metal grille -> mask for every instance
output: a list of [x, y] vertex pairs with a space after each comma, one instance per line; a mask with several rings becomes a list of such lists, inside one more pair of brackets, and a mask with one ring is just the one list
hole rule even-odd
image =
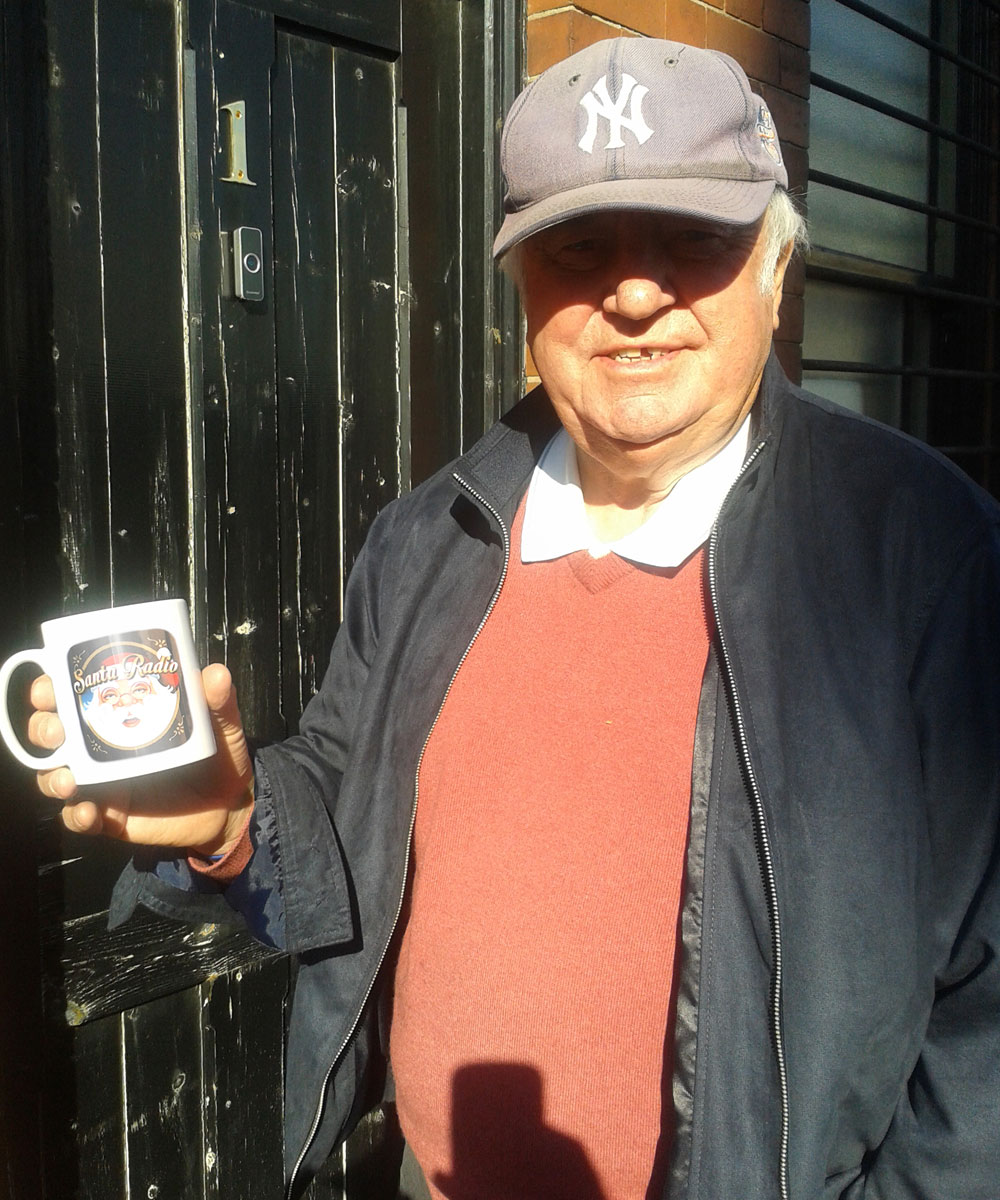
[[809, 198], [815, 246], [807, 262], [806, 317], [803, 369], [805, 385], [888, 420], [938, 446], [983, 485], [1000, 495], [1000, 413], [997, 408], [998, 240], [1000, 213], [1000, 7], [995, 0], [884, 0], [878, 7], [860, 0], [813, 0], [812, 108], [815, 133], [810, 151]]

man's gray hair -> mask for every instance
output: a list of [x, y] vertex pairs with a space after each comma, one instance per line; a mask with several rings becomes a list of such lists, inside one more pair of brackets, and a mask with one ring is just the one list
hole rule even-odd
[[[789, 193], [782, 187], [776, 186], [766, 208], [763, 221], [764, 244], [758, 280], [761, 293], [766, 296], [773, 294], [777, 265], [790, 245], [789, 254], [808, 249], [809, 241], [806, 222]], [[523, 256], [524, 242], [517, 242], [500, 257], [499, 266], [520, 291], [523, 283]]]
[[776, 268], [786, 249], [791, 256], [797, 251], [806, 252], [809, 244], [807, 224], [792, 198], [784, 188], [776, 186], [764, 214], [764, 244], [758, 281], [761, 292], [764, 296], [773, 294]]

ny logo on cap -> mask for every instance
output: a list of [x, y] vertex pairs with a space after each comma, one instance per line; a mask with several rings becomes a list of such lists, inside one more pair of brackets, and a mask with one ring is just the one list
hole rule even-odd
[[[621, 136], [623, 127], [629, 129], [641, 145], [654, 133], [646, 124], [641, 111], [642, 102], [648, 91], [647, 87], [638, 84], [634, 78], [623, 73], [621, 89], [616, 101], [612, 101], [608, 91], [606, 74], [580, 101], [588, 115], [587, 129], [578, 144], [579, 148], [588, 154], [593, 152], [599, 118], [604, 117], [609, 122], [609, 137], [604, 150], [625, 147]], [[626, 103], [630, 104], [629, 117], [624, 116]]]

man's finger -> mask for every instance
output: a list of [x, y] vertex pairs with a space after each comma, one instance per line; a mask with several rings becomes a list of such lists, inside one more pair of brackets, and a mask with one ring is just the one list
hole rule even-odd
[[59, 767], [49, 771], [39, 771], [37, 777], [37, 784], [44, 796], [63, 801], [69, 800], [76, 794], [77, 788], [75, 779], [69, 768]]
[[62, 745], [65, 738], [65, 731], [59, 718], [55, 713], [47, 711], [36, 711], [30, 715], [28, 725], [28, 737], [32, 744], [43, 749], [53, 750]]
[[217, 722], [223, 725], [241, 725], [232, 678], [228, 669], [223, 664], [215, 663], [204, 668], [202, 672], [202, 681], [208, 706]]
[[62, 820], [67, 829], [75, 833], [96, 834], [102, 832], [103, 822], [101, 810], [93, 801], [83, 801], [77, 804], [64, 806], [62, 813]]
[[229, 670], [221, 664], [211, 664], [203, 670], [202, 677], [207, 701], [216, 727], [217, 741], [220, 736], [228, 744], [236, 769], [240, 772], [249, 775], [251, 771], [241, 716], [237, 700], [237, 693]]
[[54, 711], [56, 706], [53, 685], [50, 677], [44, 674], [33, 679], [30, 689], [30, 701], [35, 710]]

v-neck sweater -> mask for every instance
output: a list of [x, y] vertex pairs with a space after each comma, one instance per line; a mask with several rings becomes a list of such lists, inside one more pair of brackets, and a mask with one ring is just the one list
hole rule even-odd
[[396, 974], [390, 1049], [401, 1124], [434, 1196], [539, 1200], [644, 1200], [650, 1182], [665, 1170], [672, 1130], [670, 1098], [675, 950], [687, 833], [696, 709], [709, 646], [701, 550], [676, 569], [641, 568], [613, 554], [597, 559], [582, 551], [552, 561], [522, 563], [518, 554], [523, 505], [513, 525], [510, 569], [495, 606], [454, 679], [420, 764], [409, 906]]

